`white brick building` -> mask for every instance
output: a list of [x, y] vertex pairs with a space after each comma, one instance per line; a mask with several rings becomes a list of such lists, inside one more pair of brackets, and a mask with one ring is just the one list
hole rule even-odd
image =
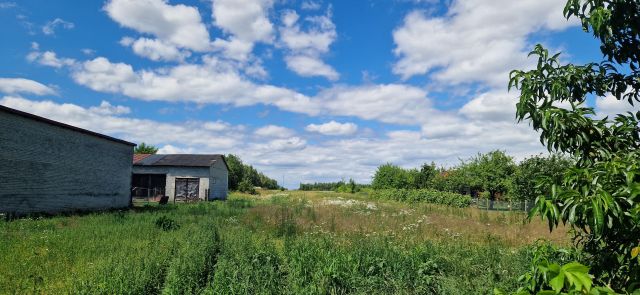
[[170, 154], [166, 155], [156, 154], [139, 154], [134, 157], [133, 167], [132, 190], [134, 198], [155, 198], [159, 196], [168, 196], [170, 202], [179, 201], [226, 199], [228, 192], [228, 167], [223, 155], [184, 154]]

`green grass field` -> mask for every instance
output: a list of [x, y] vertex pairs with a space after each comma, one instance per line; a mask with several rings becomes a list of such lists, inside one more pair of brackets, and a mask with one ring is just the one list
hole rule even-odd
[[530, 245], [541, 237], [561, 245], [569, 242], [563, 233], [549, 234], [543, 223], [523, 223], [524, 213], [489, 212], [476, 209], [368, 200], [363, 196], [333, 193], [287, 192], [264, 192], [261, 196], [232, 195], [228, 201], [160, 206], [137, 206], [132, 210], [47, 218], [22, 219], [0, 223], [0, 294], [7, 294], [361, 294], [490, 294], [495, 286], [505, 290], [516, 289], [518, 276], [529, 267]]

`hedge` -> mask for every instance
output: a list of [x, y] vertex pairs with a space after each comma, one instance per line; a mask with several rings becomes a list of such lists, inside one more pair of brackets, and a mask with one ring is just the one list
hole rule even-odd
[[378, 190], [374, 190], [369, 194], [373, 199], [393, 200], [412, 203], [415, 202], [423, 202], [446, 205], [460, 208], [467, 207], [471, 204], [471, 197], [467, 195], [462, 195], [457, 193], [447, 192], [429, 189], [382, 189]]

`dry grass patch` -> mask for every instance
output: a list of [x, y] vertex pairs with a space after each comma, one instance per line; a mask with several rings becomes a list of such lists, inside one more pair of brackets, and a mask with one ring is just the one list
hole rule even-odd
[[496, 238], [510, 247], [518, 247], [530, 244], [539, 239], [544, 239], [560, 245], [568, 244], [570, 240], [565, 231], [561, 229], [550, 233], [546, 224], [537, 219], [527, 223], [525, 212], [505, 212], [487, 211], [474, 208], [455, 208], [430, 204], [405, 204], [397, 202], [368, 200], [356, 195], [333, 193], [293, 192], [285, 196], [264, 198], [260, 197], [264, 203], [249, 209], [242, 221], [256, 229], [269, 230], [270, 228], [289, 227], [289, 231], [293, 230], [304, 233], [325, 233], [344, 236], [352, 234], [387, 236], [414, 242], [423, 242], [429, 240], [443, 240], [460, 239], [476, 243], [484, 243]]

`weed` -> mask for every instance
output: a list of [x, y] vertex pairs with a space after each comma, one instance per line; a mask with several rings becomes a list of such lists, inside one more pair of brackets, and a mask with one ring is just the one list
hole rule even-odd
[[164, 231], [169, 231], [176, 230], [180, 228], [180, 225], [174, 220], [165, 216], [161, 216], [155, 220], [155, 226], [160, 229]]

